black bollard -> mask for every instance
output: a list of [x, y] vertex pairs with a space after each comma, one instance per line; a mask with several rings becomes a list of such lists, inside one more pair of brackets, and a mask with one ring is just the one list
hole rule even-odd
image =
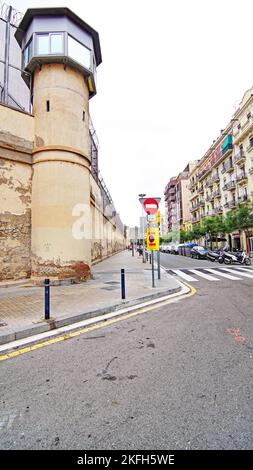
[[45, 318], [46, 320], [50, 319], [50, 279], [46, 279], [44, 280], [45, 290]]
[[125, 299], [125, 271], [122, 267], [121, 272], [121, 295], [122, 299]]

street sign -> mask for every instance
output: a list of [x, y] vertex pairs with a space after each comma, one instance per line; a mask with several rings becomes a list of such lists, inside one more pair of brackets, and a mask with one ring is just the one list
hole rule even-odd
[[159, 205], [159, 201], [156, 200], [158, 199], [152, 198], [146, 198], [143, 203], [143, 207], [145, 211], [148, 215], [153, 214], [154, 214], [157, 212]]
[[158, 251], [159, 249], [159, 229], [156, 227], [151, 227], [147, 229], [147, 246], [148, 250], [152, 251], [154, 250]]
[[157, 215], [155, 214], [149, 214], [151, 215], [147, 215], [148, 222], [151, 222], [156, 223], [157, 221]]

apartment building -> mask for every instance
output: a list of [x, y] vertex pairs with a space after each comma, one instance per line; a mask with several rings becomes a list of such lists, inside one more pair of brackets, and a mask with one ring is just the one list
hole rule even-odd
[[168, 232], [177, 230], [184, 229], [191, 223], [190, 218], [190, 205], [189, 201], [190, 197], [190, 193], [188, 188], [189, 184], [189, 174], [192, 172], [196, 165], [196, 162], [189, 162], [186, 166], [183, 171], [179, 173], [177, 177], [172, 177], [169, 181], [165, 189], [164, 196], [165, 194], [165, 202], [167, 213], [168, 228]]
[[[220, 214], [224, 215], [239, 204], [243, 204], [252, 199], [253, 193], [253, 88], [246, 92], [238, 108], [230, 122], [213, 143], [190, 174], [190, 203], [191, 221], [193, 225], [199, 223], [206, 217]], [[230, 234], [228, 240], [231, 247], [235, 249], [243, 247], [249, 251], [253, 251], [253, 231], [246, 234], [238, 231]]]
[[175, 225], [176, 217], [176, 177], [171, 177], [165, 188], [164, 194], [165, 198], [165, 211], [167, 219], [166, 218], [167, 226], [167, 231], [171, 233]]

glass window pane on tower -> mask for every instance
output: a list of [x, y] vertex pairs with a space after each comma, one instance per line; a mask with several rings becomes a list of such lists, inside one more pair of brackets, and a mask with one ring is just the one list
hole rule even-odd
[[61, 34], [51, 34], [50, 37], [50, 50], [51, 54], [54, 54], [63, 53], [63, 35]]
[[68, 56], [70, 57], [82, 65], [89, 70], [91, 65], [90, 62], [91, 54], [89, 49], [88, 49], [83, 45], [68, 35]]
[[49, 54], [49, 35], [44, 34], [42, 35], [37, 35], [37, 52], [40, 56], [41, 55]]

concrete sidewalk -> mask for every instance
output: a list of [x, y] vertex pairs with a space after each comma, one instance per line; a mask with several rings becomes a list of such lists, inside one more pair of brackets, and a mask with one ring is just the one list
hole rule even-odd
[[[134, 305], [153, 298], [180, 291], [182, 285], [164, 271], [161, 271], [161, 280], [157, 281], [157, 272], [155, 273], [156, 279], [155, 283], [156, 287], [152, 289], [151, 264], [143, 262], [137, 254], [133, 257], [131, 251], [124, 251], [96, 265], [92, 269], [93, 279], [79, 284], [51, 286], [51, 299], [50, 320], [44, 321], [44, 288], [32, 286], [28, 281], [23, 283], [9, 283], [0, 288], [0, 344], [4, 344], [15, 340], [57, 328], [128, 306]], [[126, 284], [126, 300], [121, 300], [121, 268], [125, 268]]]

